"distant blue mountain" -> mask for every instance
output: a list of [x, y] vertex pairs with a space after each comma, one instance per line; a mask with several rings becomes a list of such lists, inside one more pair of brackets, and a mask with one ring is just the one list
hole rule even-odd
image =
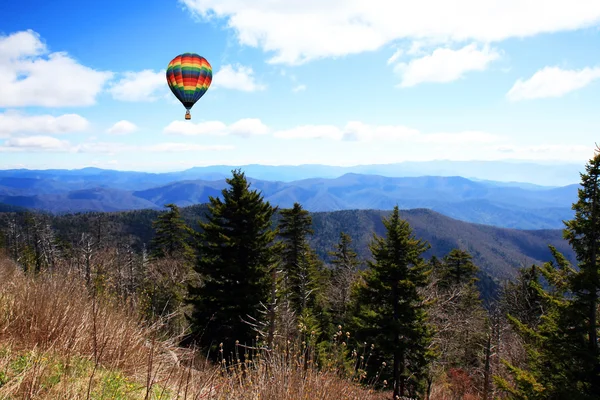
[[580, 179], [579, 173], [584, 171], [583, 165], [573, 164], [549, 164], [519, 161], [441, 161], [407, 162], [393, 164], [365, 165], [346, 167], [313, 164], [293, 166], [271, 166], [255, 164], [251, 165], [233, 166], [222, 165], [191, 168], [183, 171], [159, 173], [108, 170], [93, 167], [73, 170], [28, 170], [24, 169], [0, 170], [0, 178], [23, 178], [49, 180], [68, 185], [71, 190], [100, 187], [129, 190], [142, 190], [170, 183], [187, 180], [220, 180], [231, 176], [232, 169], [241, 168], [248, 176], [259, 180], [289, 182], [314, 178], [337, 178], [349, 173], [388, 177], [459, 176], [488, 185], [511, 186], [535, 190], [539, 185], [556, 187], [579, 183]]
[[[485, 180], [477, 181], [458, 176], [389, 177], [351, 172], [332, 178], [310, 178], [291, 181], [258, 179], [247, 173], [253, 188], [259, 189], [265, 198], [273, 204], [285, 208], [299, 201], [308, 211], [333, 211], [355, 209], [391, 210], [396, 204], [403, 209], [427, 208], [459, 220], [502, 227], [525, 229], [555, 229], [565, 227], [561, 221], [572, 218], [571, 204], [576, 201], [578, 184], [563, 186], [542, 186], [529, 183], [502, 182]], [[210, 197], [218, 197], [227, 185], [224, 179], [232, 173], [219, 172], [219, 168], [232, 168], [217, 166], [171, 173], [126, 172], [91, 168], [70, 171], [60, 170], [33, 171], [27, 170], [0, 171], [0, 203], [60, 213], [87, 211], [113, 211], [143, 209], [158, 209], [169, 203], [186, 206], [208, 202]], [[264, 167], [263, 173], [272, 167], [256, 166], [255, 174]], [[199, 175], [209, 176], [211, 179], [195, 179]], [[285, 168], [278, 173], [285, 175]]]

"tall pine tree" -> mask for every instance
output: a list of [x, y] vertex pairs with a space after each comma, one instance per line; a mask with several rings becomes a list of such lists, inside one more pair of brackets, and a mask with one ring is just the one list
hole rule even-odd
[[289, 299], [293, 310], [300, 316], [313, 301], [318, 282], [318, 278], [312, 250], [308, 245], [307, 237], [313, 234], [312, 225], [312, 219], [308, 211], [303, 209], [299, 203], [295, 203], [292, 208], [281, 210], [281, 219], [279, 223], [279, 235], [282, 239], [282, 267], [284, 271], [284, 293]]
[[233, 351], [233, 343], [237, 340], [243, 345], [251, 345], [255, 334], [252, 326], [246, 321], [259, 320], [261, 307], [269, 301], [271, 270], [274, 263], [274, 250], [273, 243], [275, 236], [271, 220], [277, 209], [266, 202], [258, 191], [251, 190], [244, 174], [239, 170], [233, 170], [233, 177], [226, 180], [230, 187], [222, 191], [223, 200], [211, 197], [206, 223], [200, 223], [202, 231], [199, 235], [198, 249], [199, 255], [195, 269], [202, 281], [202, 285], [190, 287], [190, 301], [193, 306], [191, 317], [193, 334], [191, 339], [205, 348], [216, 350], [219, 343], [223, 343], [226, 351]]
[[383, 221], [387, 233], [386, 237], [375, 236], [370, 247], [374, 261], [370, 261], [362, 277], [363, 281], [357, 289], [355, 297], [357, 333], [359, 340], [371, 342], [375, 345], [373, 352], [373, 373], [380, 369], [382, 362], [392, 363], [392, 374], [387, 374], [393, 383], [394, 396], [416, 396], [420, 388], [429, 359], [428, 347], [431, 339], [431, 332], [426, 321], [427, 315], [423, 299], [418, 290], [427, 284], [427, 266], [421, 255], [429, 248], [428, 244], [414, 237], [408, 222], [400, 218], [397, 205], [391, 216]]
[[332, 274], [329, 293], [329, 299], [332, 306], [332, 313], [334, 316], [334, 324], [340, 324], [345, 325], [348, 308], [350, 301], [351, 288], [357, 277], [359, 264], [357, 253], [352, 248], [352, 238], [347, 234], [341, 231], [339, 241], [335, 247], [335, 251], [329, 252], [333, 266]]
[[578, 201], [573, 204], [575, 219], [565, 222], [564, 236], [570, 243], [577, 255], [578, 269], [571, 267], [563, 255], [551, 247], [556, 263], [546, 263], [540, 270], [547, 284], [547, 289], [533, 279], [528, 285], [537, 292], [535, 297], [542, 300], [534, 303], [533, 316], [541, 304], [542, 314], [538, 322], [532, 324], [526, 317], [531, 313], [521, 312], [521, 317], [508, 315], [515, 329], [524, 337], [529, 362], [527, 370], [507, 363], [515, 382], [512, 386], [507, 380], [497, 377], [498, 384], [515, 399], [540, 399], [545, 398], [600, 399], [600, 359], [598, 351], [598, 293], [600, 289], [598, 256], [600, 252], [600, 156], [598, 152], [586, 165], [586, 172], [581, 174], [581, 187], [578, 191]]
[[150, 258], [181, 258], [189, 261], [193, 261], [194, 253], [193, 249], [189, 242], [193, 234], [193, 230], [187, 226], [181, 216], [179, 207], [174, 204], [166, 204], [165, 206], [170, 210], [162, 214], [153, 223], [153, 227], [155, 231], [154, 236], [150, 244], [151, 249]]

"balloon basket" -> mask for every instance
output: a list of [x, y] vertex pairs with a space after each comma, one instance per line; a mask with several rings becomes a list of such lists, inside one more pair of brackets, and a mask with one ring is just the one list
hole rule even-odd
[[185, 119], [188, 120], [192, 119], [191, 118], [191, 115], [189, 111], [187, 111], [185, 115]]

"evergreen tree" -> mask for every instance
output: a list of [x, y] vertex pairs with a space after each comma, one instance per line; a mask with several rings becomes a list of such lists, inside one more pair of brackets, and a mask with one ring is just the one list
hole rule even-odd
[[418, 290], [427, 284], [427, 265], [420, 255], [428, 249], [429, 245], [413, 236], [409, 223], [401, 219], [396, 205], [391, 216], [383, 221], [387, 233], [387, 237], [379, 237], [375, 235], [370, 247], [374, 261], [370, 261], [355, 295], [357, 334], [359, 340], [369, 341], [375, 345], [371, 359], [376, 361], [372, 365], [371, 373], [378, 371], [383, 362], [389, 363], [391, 356], [393, 364], [390, 378], [393, 382], [394, 396], [415, 396], [420, 387], [430, 355], [428, 349], [431, 336], [430, 328], [426, 322], [427, 316], [423, 299]]
[[443, 265], [441, 280], [446, 285], [459, 285], [476, 280], [475, 276], [479, 269], [472, 261], [472, 256], [466, 251], [459, 249], [453, 249], [443, 259], [442, 265]]
[[572, 220], [565, 222], [566, 228], [563, 235], [569, 242], [577, 255], [579, 272], [572, 277], [571, 288], [574, 298], [570, 308], [573, 316], [577, 315], [580, 330], [577, 335], [578, 342], [583, 341], [588, 344], [578, 349], [582, 357], [581, 379], [589, 386], [588, 393], [596, 398], [600, 398], [600, 358], [598, 340], [598, 299], [600, 287], [600, 279], [598, 258], [600, 254], [600, 152], [586, 164], [586, 173], [581, 174], [581, 186], [578, 190], [578, 201], [571, 206], [575, 212], [575, 216]]
[[334, 251], [328, 253], [332, 257], [331, 262], [334, 267], [332, 273], [329, 298], [332, 305], [332, 311], [335, 318], [334, 323], [345, 325], [346, 315], [350, 301], [351, 287], [356, 280], [359, 263], [357, 259], [357, 253], [351, 248], [352, 240], [350, 236], [341, 231], [339, 241]]
[[180, 330], [184, 324], [184, 319], [181, 307], [184, 303], [187, 290], [187, 285], [191, 275], [195, 254], [193, 248], [190, 243], [194, 233], [192, 229], [188, 227], [181, 216], [179, 207], [174, 204], [167, 204], [168, 211], [160, 215], [153, 223], [155, 233], [150, 244], [151, 250], [148, 264], [144, 273], [143, 292], [145, 299], [143, 304], [147, 317], [153, 319], [159, 316], [169, 316], [169, 328], [173, 331]]
[[598, 325], [597, 321], [599, 280], [597, 256], [600, 252], [600, 216], [598, 208], [600, 204], [600, 154], [596, 154], [586, 165], [586, 173], [581, 174], [581, 187], [578, 191], [578, 201], [572, 205], [576, 213], [574, 219], [566, 222], [565, 236], [577, 254], [578, 269], [571, 267], [563, 255], [551, 247], [556, 263], [546, 263], [540, 271], [547, 283], [547, 288], [532, 280], [529, 285], [537, 292], [536, 297], [543, 301], [535, 304], [536, 310], [541, 302], [543, 312], [537, 325], [531, 326], [528, 320], [509, 315], [512, 324], [524, 339], [529, 361], [528, 370], [506, 363], [512, 373], [516, 384], [511, 385], [504, 379], [496, 377], [498, 384], [515, 399], [540, 399], [545, 398], [595, 399], [600, 398], [600, 379], [598, 345]]
[[455, 368], [459, 371], [464, 371], [471, 377], [476, 377], [476, 372], [482, 365], [479, 349], [485, 345], [485, 336], [486, 312], [480, 299], [480, 294], [475, 283], [479, 268], [473, 264], [471, 255], [464, 250], [454, 249], [440, 261], [434, 257], [430, 260], [431, 272], [431, 280], [425, 292], [427, 296], [432, 298], [432, 304], [429, 310], [429, 320], [435, 329], [433, 341], [437, 354], [436, 360], [432, 363], [427, 382], [431, 384], [434, 377]]
[[281, 209], [281, 219], [279, 223], [279, 235], [282, 239], [282, 267], [284, 271], [283, 288], [284, 295], [288, 298], [294, 311], [299, 315], [312, 303], [316, 295], [318, 280], [314, 253], [307, 242], [307, 236], [313, 234], [312, 225], [312, 219], [308, 211], [303, 209], [299, 203], [295, 203], [292, 209]]
[[180, 210], [178, 206], [174, 204], [168, 204], [164, 205], [171, 210], [162, 214], [153, 223], [153, 227], [155, 231], [154, 237], [151, 241], [151, 248], [150, 257], [155, 259], [159, 258], [172, 257], [180, 258], [192, 261], [194, 256], [194, 252], [192, 247], [189, 242], [190, 238], [193, 234], [193, 230], [186, 225], [180, 214]]
[[216, 349], [219, 343], [223, 343], [226, 349], [237, 339], [243, 345], [251, 345], [255, 335], [253, 328], [247, 321], [252, 320], [259, 320], [261, 307], [268, 303], [270, 289], [270, 269], [274, 266], [274, 244], [275, 232], [272, 228], [271, 218], [276, 211], [256, 190], [251, 190], [244, 174], [239, 170], [234, 170], [232, 178], [226, 179], [230, 187], [222, 191], [223, 200], [211, 197], [206, 223], [200, 223], [202, 229], [198, 240], [199, 256], [194, 268], [202, 280], [202, 285], [190, 286], [190, 301], [194, 308], [190, 317], [193, 332], [191, 339], [205, 348]]

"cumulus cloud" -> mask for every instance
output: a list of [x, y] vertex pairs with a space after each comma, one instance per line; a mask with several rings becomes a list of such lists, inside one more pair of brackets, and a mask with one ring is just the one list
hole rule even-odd
[[266, 89], [265, 85], [257, 83], [255, 78], [253, 69], [249, 67], [240, 65], [233, 66], [231, 65], [224, 65], [213, 77], [211, 85], [212, 87], [219, 88], [219, 87], [229, 89], [244, 91], [248, 92], [259, 91]]
[[143, 151], [154, 152], [185, 152], [208, 151], [219, 151], [232, 150], [234, 146], [222, 145], [203, 145], [197, 144], [170, 142], [165, 143], [161, 143], [156, 145], [147, 146], [143, 147]]
[[417, 143], [443, 143], [448, 144], [491, 143], [503, 140], [500, 136], [484, 132], [468, 131], [453, 133], [438, 132], [425, 134], [416, 129], [400, 125], [371, 125], [356, 121], [350, 121], [342, 128], [332, 125], [307, 125], [274, 132], [275, 137], [283, 139], [322, 139], [367, 142], [399, 141]]
[[166, 92], [166, 83], [165, 70], [155, 72], [151, 70], [144, 70], [137, 72], [125, 72], [120, 80], [112, 84], [109, 91], [115, 99], [122, 101], [133, 102], [150, 102], [158, 99], [157, 92]]
[[565, 4], [564, 0], [528, 0], [526, 8], [520, 0], [509, 0], [501, 2], [494, 0], [432, 0], [392, 2], [388, 0], [256, 0], [252, 1], [232, 0], [180, 0], [193, 14], [204, 20], [216, 18], [226, 20], [228, 28], [234, 32], [240, 44], [260, 48], [267, 52], [273, 52], [270, 63], [299, 64], [320, 58], [341, 56], [376, 50], [397, 40], [404, 39], [443, 44], [450, 42], [474, 41], [485, 43], [497, 42], [510, 38], [520, 38], [546, 33], [573, 30], [592, 26], [600, 21], [600, 2], [593, 0], [584, 0]]
[[69, 151], [71, 147], [69, 142], [64, 140], [60, 140], [54, 137], [48, 136], [30, 136], [28, 137], [23, 137], [11, 138], [5, 141], [0, 147], [0, 151], [49, 151], [54, 152], [58, 151], [60, 152]]
[[331, 125], [305, 125], [289, 129], [277, 131], [274, 133], [274, 137], [285, 139], [324, 139], [341, 140], [343, 137], [343, 132], [338, 127]]
[[205, 135], [222, 136], [233, 135], [247, 138], [247, 137], [264, 135], [269, 133], [269, 128], [259, 119], [246, 118], [248, 119], [242, 119], [230, 125], [224, 123], [219, 121], [209, 121], [197, 123], [193, 123], [184, 121], [173, 121], [163, 129], [163, 133], [170, 135], [197, 136], [207, 136]]
[[20, 107], [35, 106], [50, 107], [87, 106], [95, 104], [97, 96], [103, 89], [107, 81], [112, 78], [113, 74], [107, 71], [100, 71], [84, 66], [64, 52], [50, 52], [37, 33], [31, 30], [27, 30], [0, 37], [0, 107]]
[[117, 135], [127, 134], [132, 133], [138, 130], [138, 127], [133, 123], [129, 121], [125, 120], [121, 120], [116, 123], [110, 128], [107, 131], [107, 133]]
[[401, 76], [401, 82], [400, 87], [409, 87], [428, 82], [446, 83], [461, 79], [467, 72], [474, 71], [482, 71], [486, 69], [491, 62], [499, 58], [500, 54], [496, 50], [492, 49], [488, 46], [478, 49], [477, 44], [471, 44], [457, 50], [446, 48], [439, 48], [434, 50], [432, 54], [419, 58], [414, 59], [407, 63], [399, 63], [395, 65], [394, 71]]
[[132, 145], [115, 142], [95, 142], [75, 144], [65, 140], [60, 140], [54, 137], [46, 136], [32, 136], [20, 138], [11, 138], [4, 141], [0, 146], [0, 152], [51, 152], [74, 153], [106, 154], [111, 155], [122, 153], [163, 153], [186, 152], [219, 151], [231, 150], [234, 147], [225, 145], [204, 145], [193, 143], [168, 142], [149, 145]]
[[526, 80], [519, 79], [513, 86], [506, 95], [509, 100], [514, 101], [543, 98], [556, 98], [589, 85], [595, 80], [600, 79], [600, 67], [592, 68], [586, 68], [578, 70], [565, 70], [558, 67], [546, 67], [536, 72], [530, 79]]
[[57, 117], [50, 115], [29, 115], [13, 111], [9, 111], [4, 113], [0, 113], [0, 138], [5, 138], [12, 135], [35, 134], [59, 134], [76, 133], [86, 131], [90, 125], [88, 120], [76, 114], [65, 114]]

